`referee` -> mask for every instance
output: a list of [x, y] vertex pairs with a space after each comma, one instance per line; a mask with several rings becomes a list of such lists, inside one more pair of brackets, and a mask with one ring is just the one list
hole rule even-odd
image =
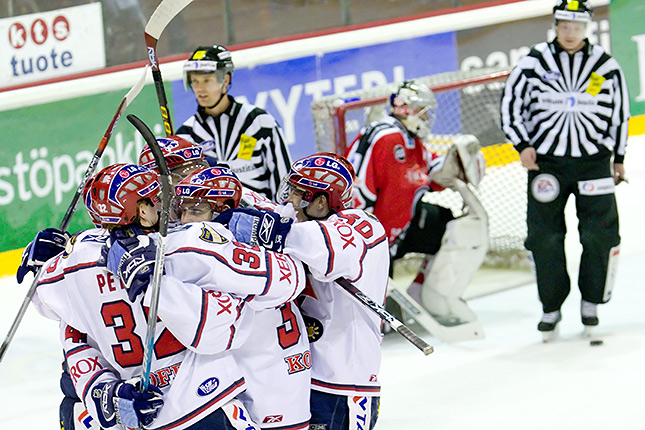
[[177, 135], [202, 146], [204, 154], [211, 165], [220, 162], [227, 164], [234, 172], [244, 186], [274, 200], [282, 179], [290, 171], [291, 157], [279, 126], [273, 117], [263, 109], [250, 104], [237, 101], [228, 94], [234, 68], [230, 52], [220, 45], [198, 47], [184, 64], [183, 71], [185, 87], [194, 92], [198, 106], [197, 112], [191, 117], [176, 131]]
[[564, 245], [566, 231], [564, 211], [566, 202], [572, 193], [575, 197], [582, 253], [578, 279], [581, 296], [581, 318], [587, 336], [598, 323], [596, 305], [610, 301], [620, 243], [618, 215], [614, 191], [617, 184], [624, 180], [624, 161], [629, 113], [629, 99], [624, 75], [618, 63], [598, 45], [592, 44], [584, 37], [593, 12], [585, 0], [559, 0], [553, 10], [556, 34], [555, 40], [535, 45], [527, 56], [519, 61], [507, 80], [501, 103], [501, 124], [504, 132], [520, 154], [520, 160], [528, 170], [528, 202], [527, 213], [528, 235], [525, 245], [532, 255], [543, 314], [538, 329], [546, 342], [557, 336], [557, 324], [562, 318], [560, 309], [570, 291], [570, 279], [567, 272]]

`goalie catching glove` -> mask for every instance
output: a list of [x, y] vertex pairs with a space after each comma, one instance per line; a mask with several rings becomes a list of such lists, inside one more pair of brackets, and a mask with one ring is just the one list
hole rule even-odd
[[32, 242], [29, 243], [22, 253], [21, 262], [16, 275], [18, 283], [22, 283], [26, 274], [30, 272], [36, 273], [39, 268], [48, 260], [63, 251], [70, 236], [69, 234], [54, 228], [48, 228], [37, 233]]
[[106, 261], [108, 271], [116, 275], [123, 283], [127, 290], [130, 301], [134, 302], [139, 294], [145, 293], [150, 282], [154, 267], [156, 255], [156, 245], [147, 235], [139, 235], [125, 239], [119, 239], [113, 242], [108, 251]]
[[293, 220], [287, 217], [281, 217], [278, 213], [268, 210], [261, 210], [249, 208], [237, 208], [224, 211], [214, 220], [225, 225], [234, 235], [237, 241], [255, 246], [260, 246], [271, 251], [281, 252], [285, 245], [286, 237], [290, 230]]
[[161, 390], [150, 384], [146, 392], [141, 392], [142, 379], [138, 377], [125, 381], [115, 381], [100, 383], [92, 389], [92, 396], [98, 412], [98, 417], [102, 427], [109, 428], [118, 424], [130, 428], [146, 427], [152, 424], [164, 403]]

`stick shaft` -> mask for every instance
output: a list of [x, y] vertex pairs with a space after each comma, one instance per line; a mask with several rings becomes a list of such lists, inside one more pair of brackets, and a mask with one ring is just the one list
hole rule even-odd
[[420, 350], [427, 356], [434, 351], [433, 347], [426, 342], [415, 333], [408, 327], [396, 318], [380, 305], [375, 302], [367, 296], [348, 280], [342, 277], [335, 280], [337, 284], [349, 293], [355, 298], [374, 312], [385, 321], [398, 333]]
[[[130, 103], [139, 93], [144, 85], [148, 67], [146, 66], [143, 75], [124, 97], [119, 106], [98, 146], [74, 195], [59, 226], [59, 230], [66, 231], [81, 197], [86, 183], [93, 175], [120, 117]], [[38, 276], [41, 270], [37, 270], [31, 285], [5, 338], [0, 348], [0, 362], [1, 362], [21, 322], [35, 292]]]

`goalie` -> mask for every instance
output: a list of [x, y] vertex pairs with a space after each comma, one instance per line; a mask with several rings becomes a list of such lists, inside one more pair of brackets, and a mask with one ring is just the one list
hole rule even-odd
[[[475, 317], [462, 298], [465, 289], [482, 263], [487, 250], [488, 231], [486, 211], [467, 184], [478, 185], [484, 173], [485, 163], [478, 140], [472, 135], [459, 136], [444, 157], [429, 152], [422, 142], [429, 137], [437, 104], [433, 93], [423, 84], [413, 81], [406, 81], [401, 84], [388, 100], [389, 115], [364, 127], [350, 147], [346, 155], [356, 170], [356, 182], [354, 190], [354, 207], [362, 208], [374, 213], [386, 228], [393, 262], [410, 252], [423, 253], [426, 257], [412, 286], [404, 290], [391, 283], [389, 295], [404, 306], [406, 299], [398, 300], [402, 294], [393, 294], [393, 288], [422, 305], [421, 313], [425, 314], [425, 323], [414, 311], [410, 313], [431, 333], [446, 340], [459, 340], [437, 333], [445, 328], [475, 321]], [[429, 191], [440, 191], [446, 188], [454, 189], [462, 196], [467, 209], [462, 216], [455, 218], [450, 209], [425, 202], [422, 197]]]

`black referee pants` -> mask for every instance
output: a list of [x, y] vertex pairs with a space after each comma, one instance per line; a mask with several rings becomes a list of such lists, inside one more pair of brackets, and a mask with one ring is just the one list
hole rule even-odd
[[607, 185], [608, 179], [604, 181], [592, 181], [612, 177], [610, 166], [611, 155], [608, 150], [586, 159], [537, 155], [537, 161], [540, 171], [529, 171], [528, 182], [528, 200], [527, 213], [528, 235], [525, 245], [532, 253], [535, 265], [539, 297], [545, 313], [559, 310], [570, 292], [570, 279], [567, 271], [564, 244], [566, 230], [564, 210], [570, 194], [575, 195], [576, 210], [579, 223], [578, 227], [582, 251], [578, 281], [582, 299], [597, 304], [610, 300], [605, 295], [610, 249], [620, 244], [618, 215], [615, 197], [612, 186], [605, 192], [597, 185]]

